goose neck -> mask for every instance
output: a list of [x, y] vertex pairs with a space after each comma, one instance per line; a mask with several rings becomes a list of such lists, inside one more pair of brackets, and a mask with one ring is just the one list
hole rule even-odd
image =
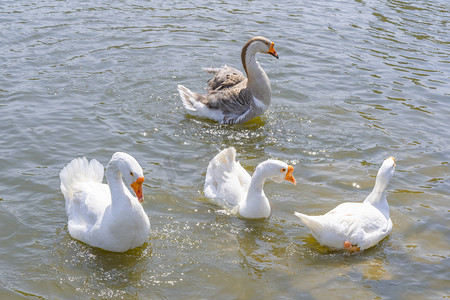
[[120, 201], [121, 198], [125, 198], [126, 197], [125, 188], [126, 188], [122, 180], [122, 175], [119, 170], [115, 163], [110, 163], [107, 167], [105, 174], [110, 191], [111, 195], [111, 205], [113, 206], [117, 206], [123, 202], [124, 201]]
[[367, 196], [364, 202], [367, 202], [378, 209], [388, 220], [390, 216], [389, 210], [389, 206], [386, 198], [386, 194], [385, 190], [382, 190], [376, 189], [376, 185], [375, 187], [371, 193]]
[[251, 179], [249, 190], [252, 190], [258, 192], [262, 192], [264, 184], [267, 178], [267, 177], [264, 173], [262, 166], [258, 166], [255, 171]]
[[259, 175], [256, 171], [252, 178], [247, 195], [245, 199], [239, 206], [239, 211], [242, 216], [248, 218], [266, 218], [270, 216], [271, 208], [268, 200], [263, 190], [263, 186], [266, 178], [260, 174]]
[[251, 51], [253, 52], [248, 52], [243, 54], [243, 61], [242, 61], [245, 72], [246, 70], [247, 77], [249, 82], [255, 81], [257, 78], [262, 77], [267, 77], [266, 73], [264, 71], [260, 65], [256, 58], [256, 52]]
[[262, 68], [258, 62], [256, 58], [256, 50], [255, 52], [251, 46], [249, 47], [244, 47], [242, 51], [241, 57], [243, 66], [247, 76], [247, 87], [258, 100], [262, 101], [265, 105], [270, 105], [271, 97], [271, 88], [269, 79], [267, 75]]

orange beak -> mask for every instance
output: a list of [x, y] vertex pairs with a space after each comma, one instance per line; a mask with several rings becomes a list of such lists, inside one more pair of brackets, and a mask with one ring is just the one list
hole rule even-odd
[[396, 166], [395, 162], [395, 158], [393, 157], [388, 157], [391, 158], [394, 162], [394, 168]]
[[288, 170], [286, 174], [285, 179], [286, 180], [293, 183], [295, 186], [296, 184], [296, 180], [293, 175], [294, 167], [290, 165], [288, 165]]
[[131, 184], [131, 186], [134, 191], [139, 202], [142, 203], [143, 201], [143, 190], [142, 185], [145, 179], [144, 177], [139, 177], [136, 181]]
[[274, 44], [272, 41], [270, 48], [268, 52], [268, 54], [270, 54], [278, 59], [279, 57], [274, 48]]

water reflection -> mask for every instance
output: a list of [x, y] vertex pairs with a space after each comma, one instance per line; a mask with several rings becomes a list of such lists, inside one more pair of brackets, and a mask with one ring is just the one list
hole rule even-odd
[[242, 225], [245, 226], [236, 236], [238, 242], [240, 246], [239, 253], [242, 260], [241, 264], [243, 269], [247, 271], [250, 275], [260, 278], [269, 270], [274, 269], [279, 271], [287, 267], [286, 262], [288, 256], [291, 252], [290, 250], [292, 246], [282, 227], [273, 220], [242, 220]]
[[144, 278], [147, 266], [152, 255], [152, 249], [151, 245], [147, 243], [140, 247], [123, 253], [114, 253], [95, 248], [75, 240], [70, 237], [66, 230], [62, 230], [60, 234], [59, 242], [52, 251], [53, 257], [49, 263], [59, 277], [61, 282], [67, 282], [79, 292], [85, 293], [95, 297], [113, 297], [136, 296], [138, 293], [138, 287], [149, 280]]

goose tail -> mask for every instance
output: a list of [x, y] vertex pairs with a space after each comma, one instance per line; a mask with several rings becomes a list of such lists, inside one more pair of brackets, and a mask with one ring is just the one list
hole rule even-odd
[[230, 147], [223, 150], [216, 155], [210, 162], [208, 166], [206, 176], [204, 190], [205, 195], [210, 198], [215, 198], [217, 195], [218, 179], [223, 177], [225, 172], [230, 172], [231, 171], [236, 160], [236, 151], [234, 147]]
[[317, 218], [317, 216], [311, 216], [304, 214], [296, 212], [295, 211], [295, 216], [296, 216], [302, 220], [302, 221], [313, 233], [316, 232], [321, 231], [319, 230], [323, 229], [323, 225]]
[[197, 94], [191, 91], [187, 88], [182, 85], [178, 85], [177, 88], [178, 91], [181, 99], [185, 108], [189, 111], [197, 111], [197, 110], [194, 105], [194, 104], [197, 100]]
[[59, 175], [61, 183], [60, 186], [61, 191], [65, 197], [66, 201], [70, 201], [73, 197], [74, 191], [74, 187], [77, 183], [86, 182], [97, 182], [101, 183], [103, 179], [104, 173], [104, 167], [97, 160], [93, 159], [89, 162], [85, 157], [81, 158], [75, 158], [69, 163], [61, 170]]

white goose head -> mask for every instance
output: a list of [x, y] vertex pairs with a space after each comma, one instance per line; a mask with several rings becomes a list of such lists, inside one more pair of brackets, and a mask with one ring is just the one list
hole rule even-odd
[[247, 55], [252, 55], [259, 52], [260, 53], [266, 53], [271, 55], [277, 58], [278, 59], [279, 57], [274, 48], [274, 43], [265, 37], [259, 36], [251, 38], [247, 43], [246, 43], [242, 49], [241, 56], [242, 63], [244, 68], [247, 74], [247, 72], [246, 59]]
[[111, 166], [116, 167], [121, 174], [124, 179], [131, 187], [134, 191], [139, 202], [143, 203], [143, 192], [142, 185], [145, 179], [144, 176], [143, 171], [141, 167], [134, 157], [126, 153], [122, 152], [116, 152], [112, 157], [108, 165], [107, 169]]
[[276, 182], [280, 183], [284, 180], [291, 182], [295, 185], [296, 181], [293, 175], [294, 167], [283, 162], [278, 160], [268, 160], [261, 163], [256, 167], [255, 173], [264, 178], [271, 179]]
[[376, 186], [381, 190], [385, 190], [393, 176], [396, 167], [395, 160], [393, 157], [389, 157], [388, 159], [384, 160], [384, 161], [377, 174], [376, 181]]

